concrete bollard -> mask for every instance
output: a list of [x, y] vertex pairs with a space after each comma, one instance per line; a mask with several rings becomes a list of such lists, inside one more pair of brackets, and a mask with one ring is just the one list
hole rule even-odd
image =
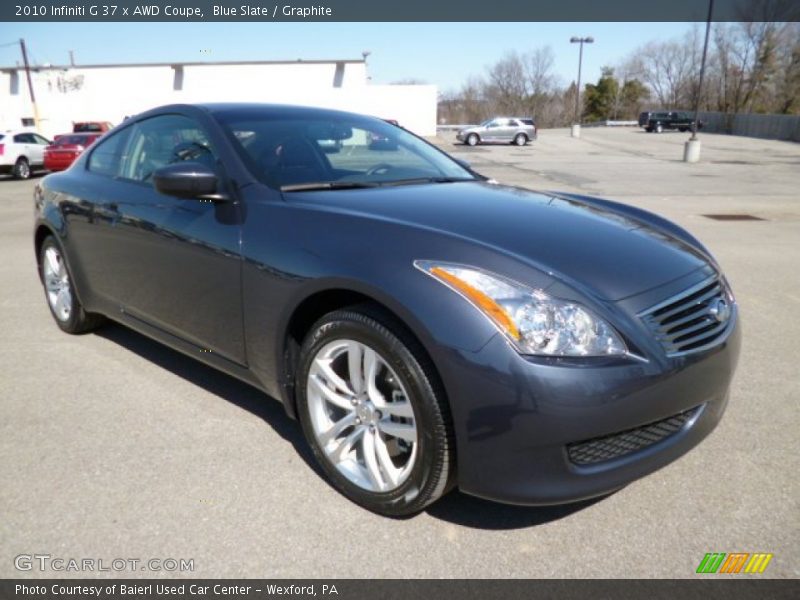
[[580, 125], [578, 124], [573, 124], [571, 127], [571, 137], [575, 138], [579, 138], [580, 136]]
[[684, 162], [692, 163], [696, 163], [700, 160], [701, 140], [697, 139], [690, 139], [685, 143], [684, 154]]

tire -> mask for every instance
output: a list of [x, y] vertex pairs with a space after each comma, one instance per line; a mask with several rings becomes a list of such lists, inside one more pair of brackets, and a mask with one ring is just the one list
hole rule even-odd
[[38, 259], [39, 273], [50, 312], [59, 328], [70, 334], [81, 334], [97, 328], [103, 323], [104, 318], [100, 315], [85, 312], [74, 290], [73, 279], [66, 263], [62, 249], [53, 236], [48, 236], [42, 244]]
[[479, 142], [480, 140], [478, 135], [474, 133], [467, 135], [466, 142], [466, 144], [470, 146], [476, 146]]
[[296, 377], [297, 407], [304, 434], [319, 465], [337, 490], [366, 509], [385, 516], [401, 516], [416, 513], [449, 491], [455, 478], [455, 445], [449, 409], [435, 370], [417, 342], [397, 320], [370, 305], [360, 305], [329, 313], [314, 324], [302, 345]]
[[29, 163], [25, 157], [19, 157], [15, 163], [12, 171], [14, 178], [19, 179], [28, 179], [31, 175], [31, 171]]
[[645, 130], [646, 132], [651, 133], [653, 132], [653, 128], [651, 127], [646, 127]]
[[663, 132], [663, 128], [662, 124], [657, 124], [655, 127], [655, 132], [660, 134], [661, 133]]
[[513, 143], [517, 146], [523, 146], [527, 144], [528, 140], [527, 136], [522, 133], [518, 133], [514, 138]]

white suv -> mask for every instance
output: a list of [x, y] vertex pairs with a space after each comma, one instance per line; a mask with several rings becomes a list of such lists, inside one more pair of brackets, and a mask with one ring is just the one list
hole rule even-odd
[[51, 142], [37, 133], [29, 131], [20, 130], [0, 132], [0, 174], [6, 174], [11, 173], [16, 179], [27, 179], [34, 169], [44, 169], [44, 150]]

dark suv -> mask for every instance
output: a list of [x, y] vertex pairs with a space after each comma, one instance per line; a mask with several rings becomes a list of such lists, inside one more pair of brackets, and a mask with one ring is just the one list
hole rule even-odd
[[[677, 129], [682, 132], [688, 131], [692, 126], [694, 120], [689, 112], [683, 111], [663, 111], [661, 112], [644, 112], [640, 113], [638, 122], [640, 127], [644, 127], [647, 132], [653, 132], [660, 133], [665, 129]], [[698, 129], [702, 128], [703, 124], [700, 120], [698, 123]]]

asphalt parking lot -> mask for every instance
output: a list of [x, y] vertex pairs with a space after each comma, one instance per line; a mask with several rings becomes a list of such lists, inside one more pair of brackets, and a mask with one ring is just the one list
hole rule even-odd
[[[681, 224], [702, 240], [718, 258], [737, 294], [744, 328], [743, 351], [728, 410], [719, 427], [702, 445], [672, 465], [600, 501], [550, 508], [509, 507], [454, 493], [414, 518], [393, 521], [364, 511], [335, 492], [311, 465], [299, 427], [285, 416], [280, 405], [245, 385], [116, 325], [77, 338], [61, 333], [51, 319], [36, 276], [32, 244], [32, 192], [35, 181], [0, 180], [0, 468], [0, 577], [81, 576], [73, 572], [16, 571], [13, 558], [21, 554], [46, 554], [67, 559], [194, 559], [194, 572], [122, 571], [123, 576], [416, 578], [421, 577], [691, 577], [706, 552], [769, 552], [775, 555], [763, 577], [800, 577], [800, 496], [798, 448], [800, 385], [800, 144], [703, 134], [702, 163], [690, 165], [681, 162], [685, 133], [648, 134], [632, 129], [584, 129], [582, 139], [572, 139], [566, 130], [546, 130], [529, 147], [456, 145], [453, 134], [443, 134], [436, 143], [502, 183], [599, 195], [652, 210]], [[714, 221], [703, 214], [746, 214], [763, 220]]]

